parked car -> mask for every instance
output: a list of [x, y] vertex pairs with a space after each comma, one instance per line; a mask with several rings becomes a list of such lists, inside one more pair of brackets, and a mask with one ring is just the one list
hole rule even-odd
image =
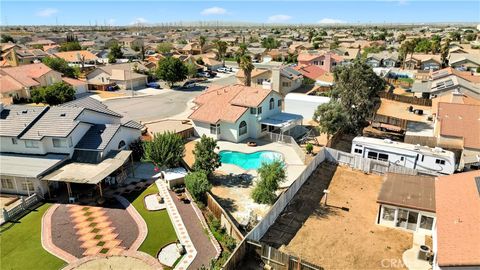
[[195, 82], [193, 81], [188, 81], [184, 83], [181, 88], [192, 88], [196, 86]]
[[198, 75], [197, 76], [206, 78], [210, 77], [210, 74], [207, 72], [200, 72], [196, 74]]
[[228, 68], [224, 67], [220, 68], [215, 71], [222, 73], [226, 73], [229, 72]]
[[156, 82], [149, 82], [151, 83], [147, 83], [147, 86], [151, 88], [157, 89], [161, 89], [160, 84]]

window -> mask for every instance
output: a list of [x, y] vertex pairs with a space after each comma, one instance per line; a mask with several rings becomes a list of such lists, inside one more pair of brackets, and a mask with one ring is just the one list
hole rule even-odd
[[354, 153], [362, 154], [363, 150], [361, 149], [359, 149], [355, 148], [354, 151]]
[[13, 189], [14, 187], [13, 188], [13, 183], [12, 179], [8, 178], [2, 178], [1, 181], [2, 188], [7, 189]]
[[319, 62], [318, 61], [314, 61], [313, 64], [315, 65], [319, 65]]
[[262, 124], [261, 127], [261, 131], [264, 132], [268, 130], [268, 126], [264, 124]]
[[12, 144], [16, 144], [14, 145], [18, 144], [18, 140], [15, 138], [11, 138]]
[[239, 133], [240, 137], [241, 135], [245, 135], [247, 132], [247, 125], [245, 121], [242, 121], [239, 126]]
[[278, 102], [278, 106], [279, 108], [282, 107], [283, 100], [279, 99]]
[[39, 148], [39, 143], [38, 141], [30, 140], [25, 140], [25, 144], [26, 148]]
[[27, 180], [23, 182], [22, 183], [22, 189], [26, 191], [34, 191], [34, 186], [32, 181], [31, 180]]
[[378, 160], [384, 161], [388, 161], [388, 154], [385, 154], [379, 153], [378, 158]]
[[210, 127], [210, 133], [216, 135], [220, 134], [220, 124], [211, 124]]
[[289, 82], [282, 82], [282, 87], [290, 87], [291, 85], [291, 83]]
[[269, 102], [269, 108], [270, 110], [274, 109], [275, 104], [274, 106], [274, 100], [272, 97]]
[[383, 212], [382, 219], [386, 221], [394, 221], [395, 215], [395, 209], [386, 207], [383, 207]]
[[58, 138], [53, 138], [52, 137], [53, 147], [58, 148], [63, 148], [67, 147], [67, 141], [66, 139]]
[[322, 61], [324, 60], [320, 61], [320, 65], [324, 66], [322, 65], [324, 65], [324, 61]]
[[72, 139], [70, 136], [68, 139], [68, 143], [69, 147], [72, 147], [73, 145]]
[[373, 159], [377, 159], [378, 155], [378, 153], [376, 152], [369, 151], [367, 155], [368, 158]]
[[445, 160], [437, 159], [436, 160], [435, 162], [436, 164], [445, 165]]
[[428, 230], [432, 230], [433, 226], [433, 217], [423, 216], [422, 214], [420, 224], [420, 228]]
[[263, 84], [264, 79], [257, 79], [257, 84], [261, 85], [262, 84]]
[[126, 145], [125, 141], [122, 140], [119, 142], [118, 149], [123, 149]]
[[257, 113], [258, 115], [262, 114], [262, 107], [261, 106], [257, 108]]
[[252, 115], [256, 115], [257, 113], [257, 108], [250, 108], [250, 112]]

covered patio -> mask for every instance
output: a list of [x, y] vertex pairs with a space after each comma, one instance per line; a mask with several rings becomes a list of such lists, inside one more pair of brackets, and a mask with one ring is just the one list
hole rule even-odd
[[277, 133], [281, 135], [287, 135], [296, 138], [304, 134], [304, 130], [302, 124], [303, 117], [301, 115], [282, 112], [277, 114], [276, 114], [260, 120], [261, 128], [262, 132], [269, 131], [267, 132]]
[[131, 156], [132, 151], [128, 150], [123, 150], [119, 151], [111, 151], [107, 157], [102, 161], [96, 164], [75, 162], [71, 162], [54, 171], [42, 178], [42, 180], [47, 182], [48, 191], [49, 197], [52, 197], [51, 189], [58, 190], [60, 187], [60, 183], [65, 183], [69, 203], [98, 201], [99, 202], [103, 201], [104, 191], [104, 186], [114, 186], [121, 185], [127, 177], [130, 165], [133, 167], [133, 160]]

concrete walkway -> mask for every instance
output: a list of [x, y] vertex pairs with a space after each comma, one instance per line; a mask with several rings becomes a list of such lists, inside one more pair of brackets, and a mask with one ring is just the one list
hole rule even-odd
[[413, 243], [412, 248], [405, 251], [402, 256], [402, 259], [405, 266], [406, 267], [411, 270], [427, 270], [432, 269], [432, 265], [427, 261], [418, 259], [418, 255], [420, 248], [420, 246], [425, 244], [425, 235], [417, 233], [414, 233], [413, 238]]
[[175, 199], [173, 200], [182, 218], [187, 230], [190, 237], [194, 245], [197, 250], [197, 255], [188, 269], [199, 269], [203, 265], [208, 268], [210, 264], [211, 259], [215, 259], [220, 252], [218, 244], [215, 240], [212, 242], [210, 237], [214, 237], [206, 234], [204, 226], [201, 221], [202, 215], [200, 218], [197, 214], [193, 200], [190, 198], [191, 202], [190, 204], [186, 204], [175, 198], [176, 194], [172, 191], [169, 191], [170, 195]]

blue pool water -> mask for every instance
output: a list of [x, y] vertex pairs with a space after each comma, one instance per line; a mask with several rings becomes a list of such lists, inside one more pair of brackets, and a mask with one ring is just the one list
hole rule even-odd
[[282, 155], [279, 153], [271, 151], [260, 151], [252, 153], [245, 153], [234, 151], [220, 151], [219, 155], [222, 163], [228, 164], [232, 164], [240, 167], [246, 170], [254, 169], [258, 169], [262, 163], [269, 163], [275, 160], [282, 160]]

